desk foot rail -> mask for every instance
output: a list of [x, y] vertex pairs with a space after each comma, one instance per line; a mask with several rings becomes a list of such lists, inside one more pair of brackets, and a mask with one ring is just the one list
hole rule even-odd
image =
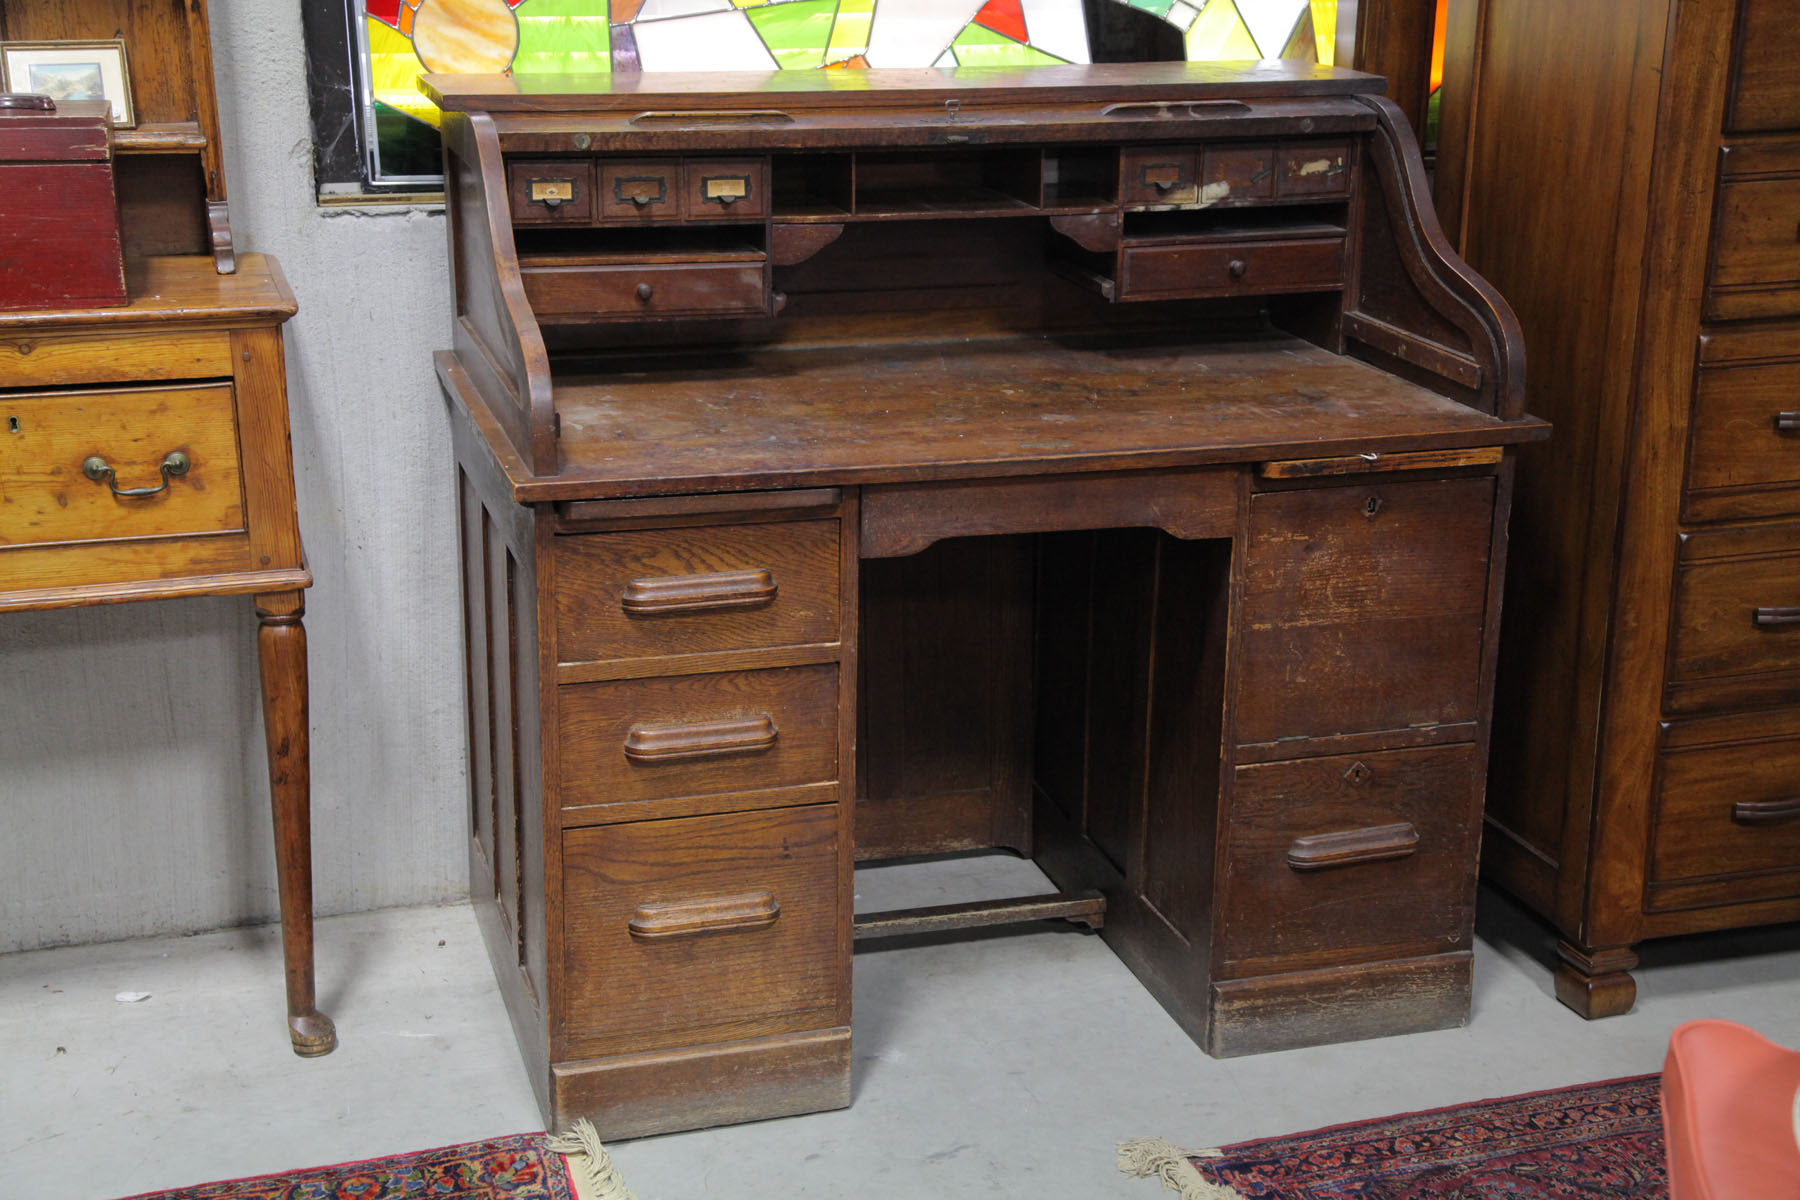
[[854, 939], [936, 932], [1051, 919], [1064, 919], [1096, 930], [1104, 925], [1106, 899], [1098, 890], [1087, 890], [990, 901], [971, 902], [858, 914], [854, 921]]

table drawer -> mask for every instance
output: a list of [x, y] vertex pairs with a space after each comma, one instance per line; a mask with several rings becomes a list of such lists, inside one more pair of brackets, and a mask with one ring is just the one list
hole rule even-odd
[[566, 685], [558, 690], [561, 800], [563, 808], [779, 788], [833, 781], [838, 778], [838, 668], [834, 663], [799, 667]]
[[1800, 313], [1800, 243], [1795, 232], [1800, 226], [1800, 178], [1746, 179], [1720, 184], [1719, 211], [1706, 315], [1722, 319], [1775, 317]]
[[615, 319], [687, 315], [703, 316], [766, 314], [768, 304], [764, 263], [761, 253], [748, 252], [719, 261], [660, 262], [649, 259], [625, 262], [589, 262], [573, 256], [551, 259], [546, 257], [524, 260], [521, 274], [527, 297], [539, 316]]
[[0, 337], [0, 378], [7, 387], [69, 388], [77, 385], [115, 383], [123, 379], [137, 382], [229, 378], [235, 370], [228, 333], [212, 331], [182, 333], [170, 332], [134, 337], [111, 334], [95, 337], [18, 331]]
[[848, 1017], [848, 910], [840, 880], [841, 834], [837, 804], [645, 822], [566, 831], [562, 842], [563, 1008], [566, 1058], [577, 1059], [771, 1035], [845, 1024]]
[[[1787, 871], [1796, 873], [1793, 886], [1778, 890], [1785, 895], [1800, 894], [1800, 739], [1787, 738], [1664, 751], [1657, 792], [1650, 878], [1659, 883], [1715, 876]], [[1755, 899], [1776, 898], [1765, 888], [1757, 887]]]
[[1488, 597], [1489, 554], [1493, 535], [1494, 480], [1477, 478], [1408, 483], [1372, 479], [1360, 485], [1261, 493], [1251, 498], [1236, 666], [1237, 741], [1269, 744], [1278, 738], [1328, 736], [1474, 721], [1480, 716], [1478, 685]]
[[1325, 238], [1254, 242], [1188, 242], [1153, 245], [1127, 245], [1122, 255], [1118, 300], [1134, 300], [1272, 293], [1342, 287], [1343, 265], [1343, 240]]
[[1471, 745], [1455, 745], [1354, 756], [1332, 756], [1243, 767], [1236, 771], [1228, 836], [1227, 877], [1219, 926], [1224, 932], [1224, 958], [1235, 976], [1431, 954], [1467, 947], [1472, 925], [1480, 811], [1476, 752]]
[[556, 539], [556, 600], [558, 657], [564, 662], [640, 659], [721, 651], [837, 642], [839, 635], [841, 565], [839, 522], [833, 519], [567, 535]]
[[[12, 394], [0, 398], [0, 545], [21, 545], [198, 534], [242, 529], [244, 521], [232, 385], [219, 383], [189, 386]], [[84, 473], [92, 459], [98, 479]]]
[[1673, 638], [1671, 679], [1678, 681], [1800, 669], [1800, 545], [1794, 541], [1800, 530], [1790, 526], [1782, 539], [1792, 552], [1717, 559], [1691, 558], [1696, 549], [1703, 554], [1710, 540], [1704, 534], [1690, 535], [1678, 576]]
[[1693, 490], [1800, 483], [1800, 361], [1759, 365], [1705, 368], [1700, 373], [1692, 427], [1688, 487]]

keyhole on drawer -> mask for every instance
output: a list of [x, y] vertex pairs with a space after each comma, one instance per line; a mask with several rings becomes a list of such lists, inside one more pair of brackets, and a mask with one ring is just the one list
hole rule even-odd
[[21, 432], [21, 426], [19, 418], [15, 416], [8, 416], [7, 423], [8, 432], [16, 434]]
[[1383, 500], [1377, 496], [1370, 496], [1365, 501], [1363, 507], [1364, 518], [1373, 519], [1383, 506]]
[[1359, 786], [1369, 781], [1372, 777], [1373, 771], [1360, 761], [1353, 764], [1344, 774], [1343, 778], [1353, 786]]

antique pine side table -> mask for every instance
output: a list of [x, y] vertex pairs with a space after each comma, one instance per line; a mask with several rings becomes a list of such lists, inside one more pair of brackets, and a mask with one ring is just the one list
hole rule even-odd
[[274, 258], [238, 255], [236, 273], [219, 274], [211, 254], [128, 259], [126, 303], [112, 307], [0, 312], [0, 612], [203, 595], [251, 595], [259, 621], [258, 644], [274, 818], [290, 1035], [296, 1054], [325, 1055], [337, 1044], [333, 1026], [314, 1000], [309, 801], [309, 729], [303, 589], [310, 585], [297, 525], [281, 330], [297, 304]]

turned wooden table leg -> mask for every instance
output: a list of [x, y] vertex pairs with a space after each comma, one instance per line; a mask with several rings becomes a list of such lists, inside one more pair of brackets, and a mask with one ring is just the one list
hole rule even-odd
[[295, 591], [256, 596], [262, 700], [267, 740], [290, 1037], [295, 1054], [310, 1058], [328, 1053], [338, 1045], [333, 1022], [316, 1008], [315, 992], [310, 831], [310, 791], [308, 689], [303, 593]]
[[1566, 941], [1559, 941], [1557, 949], [1559, 957], [1554, 979], [1556, 995], [1562, 1002], [1585, 1018], [1592, 1019], [1621, 1015], [1630, 1011], [1635, 1001], [1636, 985], [1629, 971], [1637, 966], [1638, 958], [1630, 946], [1589, 950]]

